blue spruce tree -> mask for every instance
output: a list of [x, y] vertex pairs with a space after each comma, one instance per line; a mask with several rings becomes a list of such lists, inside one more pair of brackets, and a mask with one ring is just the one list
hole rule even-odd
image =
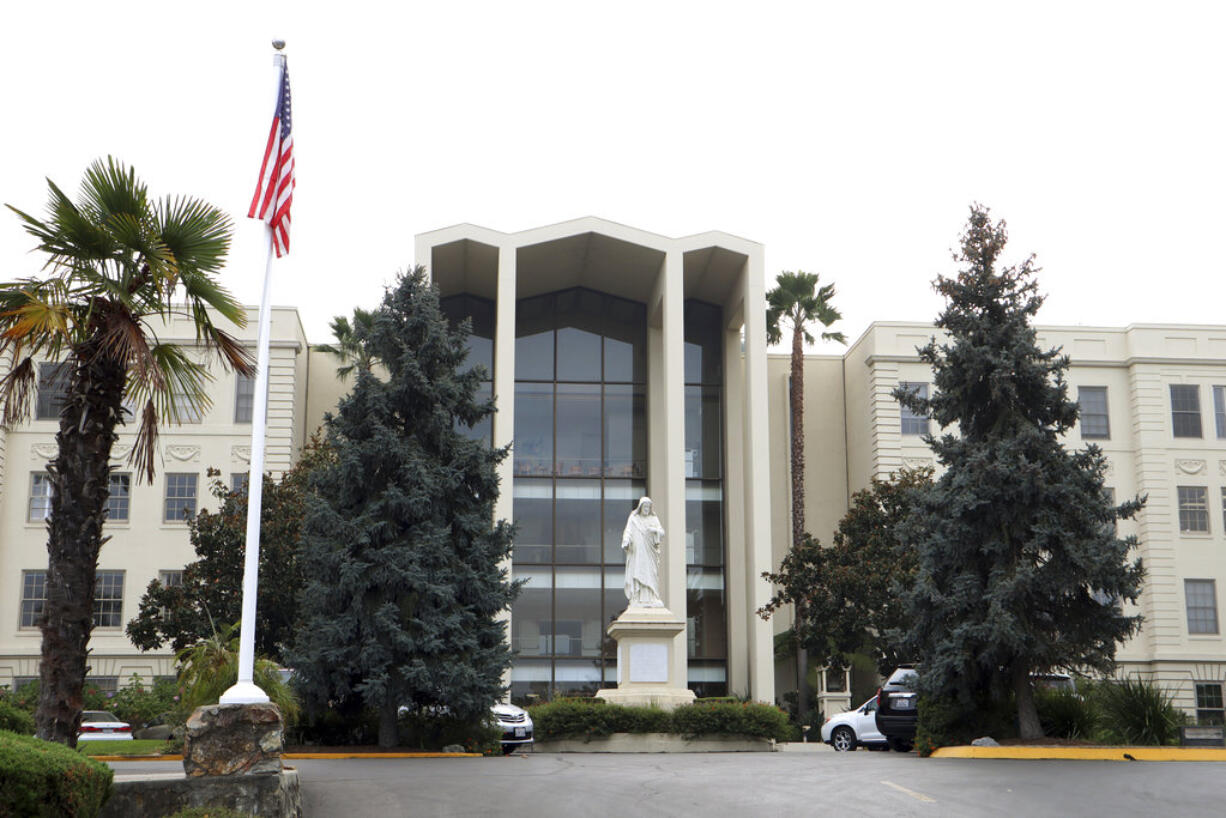
[[438, 297], [420, 268], [400, 276], [357, 341], [379, 366], [356, 369], [355, 387], [326, 421], [327, 438], [336, 459], [313, 474], [312, 487], [319, 498], [305, 517], [303, 572], [309, 579], [301, 596], [302, 617], [292, 658], [309, 708], [335, 707], [351, 712], [364, 706], [377, 711], [379, 746], [396, 745], [398, 707], [436, 708], [460, 719], [481, 719], [504, 690], [502, 676], [510, 661], [503, 623], [497, 617], [511, 604], [516, 588], [500, 565], [510, 555], [513, 528], [504, 521], [494, 522], [494, 503], [500, 492], [495, 467], [509, 452], [465, 436], [459, 427], [471, 426], [493, 412], [493, 402], [476, 398], [483, 371], [477, 367], [465, 370], [467, 327], [451, 328], [439, 309]]
[[1030, 674], [1057, 668], [1110, 671], [1118, 644], [1139, 630], [1140, 617], [1123, 615], [1121, 601], [1137, 599], [1143, 579], [1141, 560], [1129, 561], [1135, 538], [1120, 539], [1115, 533], [1115, 520], [1134, 516], [1142, 506], [1139, 499], [1113, 505], [1102, 483], [1107, 460], [1096, 446], [1069, 452], [1060, 439], [1078, 420], [1078, 406], [1070, 400], [1064, 374], [1070, 362], [1058, 349], [1040, 350], [1031, 322], [1043, 301], [1037, 290], [1033, 256], [1017, 267], [997, 267], [1007, 239], [1004, 221], [993, 223], [986, 208], [974, 205], [956, 260], [964, 265], [954, 278], [939, 277], [934, 286], [947, 302], [935, 325], [949, 333], [947, 343], [930, 342], [919, 355], [933, 367], [935, 391], [929, 400], [899, 389], [895, 395], [903, 404], [958, 432], [927, 440], [945, 469], [939, 480], [922, 494], [902, 537], [916, 549], [919, 569], [908, 597], [911, 651], [922, 662], [921, 690], [934, 700], [953, 705], [952, 712], [982, 713], [986, 702], [1014, 697], [1021, 737], [1042, 736], [1031, 688]]

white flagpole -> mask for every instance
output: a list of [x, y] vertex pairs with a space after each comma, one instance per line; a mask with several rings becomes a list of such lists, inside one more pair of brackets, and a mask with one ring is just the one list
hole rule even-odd
[[[254, 683], [254, 643], [258, 578], [260, 526], [262, 503], [262, 479], [264, 472], [267, 400], [270, 362], [271, 276], [274, 253], [273, 228], [266, 224], [266, 267], [259, 315], [257, 364], [252, 423], [252, 439], [248, 478], [248, 513], [246, 533], [238, 676], [236, 684], [224, 692], [218, 702], [222, 704], [244, 704], [265, 703], [269, 701], [267, 694]], [[277, 69], [277, 99], [284, 79], [285, 56], [277, 52], [273, 59]], [[278, 41], [273, 44], [279, 49], [285, 44]]]

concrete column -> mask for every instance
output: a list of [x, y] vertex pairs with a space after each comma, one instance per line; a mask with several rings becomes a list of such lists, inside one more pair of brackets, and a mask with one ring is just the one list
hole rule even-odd
[[[512, 443], [514, 434], [515, 360], [517, 271], [517, 252], [515, 246], [500, 246], [496, 291], [494, 362], [494, 392], [497, 408], [493, 420], [494, 446], [502, 447]], [[513, 520], [513, 452], [497, 468], [501, 492], [495, 504], [495, 520]], [[506, 622], [506, 641], [511, 642], [511, 615], [508, 609], [501, 616]], [[510, 686], [510, 669], [504, 673], [503, 684]], [[507, 559], [500, 567], [511, 572], [511, 560]]]
[[[728, 691], [731, 696], [749, 693], [749, 645], [747, 628], [748, 620], [739, 614], [747, 608], [746, 542], [745, 505], [746, 480], [743, 470], [730, 464], [724, 471], [724, 509], [726, 524], [726, 555], [725, 584], [728, 637]], [[735, 310], [725, 306], [726, 327], [723, 334], [724, 380], [723, 393], [725, 464], [743, 463], [745, 382], [740, 330], [742, 321], [739, 307]]]
[[744, 461], [745, 487], [744, 498], [746, 603], [741, 614], [747, 622], [750, 694], [754, 699], [769, 702], [774, 700], [774, 675], [773, 642], [770, 624], [756, 615], [756, 610], [766, 604], [770, 596], [770, 586], [760, 575], [772, 568], [771, 528], [770, 524], [769, 421], [767, 403], [767, 377], [764, 258], [760, 250], [749, 254], [744, 277], [744, 379]]
[[[680, 619], [686, 619], [685, 488], [684, 459], [684, 297], [683, 254], [676, 250], [668, 250], [658, 275], [648, 307], [648, 384], [649, 460], [648, 490], [666, 531], [662, 572], [662, 594], [665, 605]], [[670, 676], [683, 682], [687, 679], [687, 638], [684, 630], [675, 638]]]

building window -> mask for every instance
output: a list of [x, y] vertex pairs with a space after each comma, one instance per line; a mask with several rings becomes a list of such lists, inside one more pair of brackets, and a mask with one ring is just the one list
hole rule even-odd
[[1195, 683], [1197, 718], [1198, 725], [1221, 725], [1226, 724], [1226, 710], [1223, 699], [1223, 686], [1221, 682]]
[[1178, 437], [1201, 438], [1202, 434], [1199, 400], [1199, 387], [1195, 385], [1171, 384], [1170, 389], [1173, 436]]
[[37, 627], [42, 616], [47, 597], [46, 588], [46, 571], [23, 571], [20, 617], [19, 625], [23, 628]]
[[158, 574], [158, 579], [161, 585], [166, 588], [175, 587], [181, 587], [183, 584], [183, 570], [161, 570]]
[[232, 493], [239, 494], [247, 494], [249, 483], [249, 472], [238, 472], [230, 474], [230, 489]]
[[1213, 386], [1214, 407], [1216, 434], [1219, 439], [1226, 438], [1226, 386]]
[[255, 379], [237, 372], [236, 377], [235, 423], [252, 423], [253, 408], [255, 385]]
[[1211, 579], [1186, 579], [1185, 584], [1185, 594], [1188, 625], [1189, 634], [1215, 634], [1219, 633], [1217, 615], [1215, 581]]
[[39, 522], [47, 519], [51, 512], [51, 503], [54, 491], [50, 476], [46, 473], [32, 473], [31, 478], [31, 486], [28, 510], [28, 522]]
[[[468, 356], [460, 371], [465, 371], [481, 365], [485, 371], [485, 378], [481, 381], [475, 397], [477, 401], [483, 402], [493, 398], [495, 302], [467, 294], [459, 294], [439, 299], [440, 310], [448, 319], [453, 329], [465, 320], [470, 321], [470, 329], [467, 341]], [[493, 416], [489, 415], [471, 426], [457, 419], [456, 429], [471, 439], [493, 443]]]
[[98, 571], [96, 576], [95, 593], [93, 611], [94, 626], [104, 628], [120, 627], [122, 623], [122, 607], [124, 571]]
[[[512, 608], [511, 635], [515, 657], [511, 674], [511, 700], [528, 704], [559, 695], [589, 695], [616, 684], [616, 645], [605, 633], [609, 623], [626, 607], [621, 536], [628, 517], [645, 491], [646, 441], [645, 383], [646, 307], [583, 288], [519, 300], [517, 306], [513, 513], [518, 529], [512, 558], [514, 578], [527, 582]], [[446, 299], [449, 318], [473, 320], [469, 363], [492, 367], [492, 324], [481, 316], [486, 302], [466, 296]], [[488, 438], [489, 428], [471, 430], [474, 437]]]
[[[927, 435], [929, 431], [929, 422], [927, 417], [917, 414], [909, 407], [904, 405], [900, 407], [901, 423], [901, 434], [906, 435]], [[922, 399], [928, 399], [928, 383], [908, 382], [899, 383], [900, 388], [905, 390]]]
[[130, 497], [131, 477], [130, 473], [112, 473], [109, 478], [108, 519], [112, 521], [128, 521], [130, 517]]
[[174, 422], [181, 424], [198, 424], [202, 422], [202, 410], [187, 394], [176, 388], [172, 390], [173, 418]]
[[1107, 395], [1107, 388], [1098, 386], [1085, 386], [1078, 389], [1078, 400], [1080, 411], [1081, 434], [1083, 439], [1110, 439], [1110, 434]]
[[118, 691], [118, 676], [85, 676], [84, 683], [86, 688], [93, 688], [99, 692], [109, 697]]
[[164, 522], [172, 522], [185, 521], [194, 516], [196, 510], [197, 492], [197, 475], [193, 473], [167, 473], [166, 478], [166, 487], [164, 517]]
[[1177, 486], [1179, 513], [1180, 533], [1209, 533], [1209, 517], [1207, 501], [1207, 488], [1200, 486]]
[[57, 420], [67, 395], [70, 376], [69, 363], [41, 363], [39, 367], [35, 420]]

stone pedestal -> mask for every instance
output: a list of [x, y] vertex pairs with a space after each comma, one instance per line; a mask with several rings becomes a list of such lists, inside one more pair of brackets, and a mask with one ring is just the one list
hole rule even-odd
[[280, 773], [282, 769], [281, 754], [283, 750], [283, 722], [277, 705], [269, 704], [222, 704], [197, 707], [187, 721], [183, 758], [184, 771], [188, 777]]
[[607, 634], [616, 640], [618, 647], [618, 688], [598, 690], [596, 696], [613, 704], [644, 706], [656, 706], [668, 709], [695, 701], [695, 694], [687, 688], [685, 678], [674, 678], [674, 668], [685, 663], [675, 663], [676, 637], [685, 631], [686, 623], [666, 608], [629, 607], [608, 627]]

